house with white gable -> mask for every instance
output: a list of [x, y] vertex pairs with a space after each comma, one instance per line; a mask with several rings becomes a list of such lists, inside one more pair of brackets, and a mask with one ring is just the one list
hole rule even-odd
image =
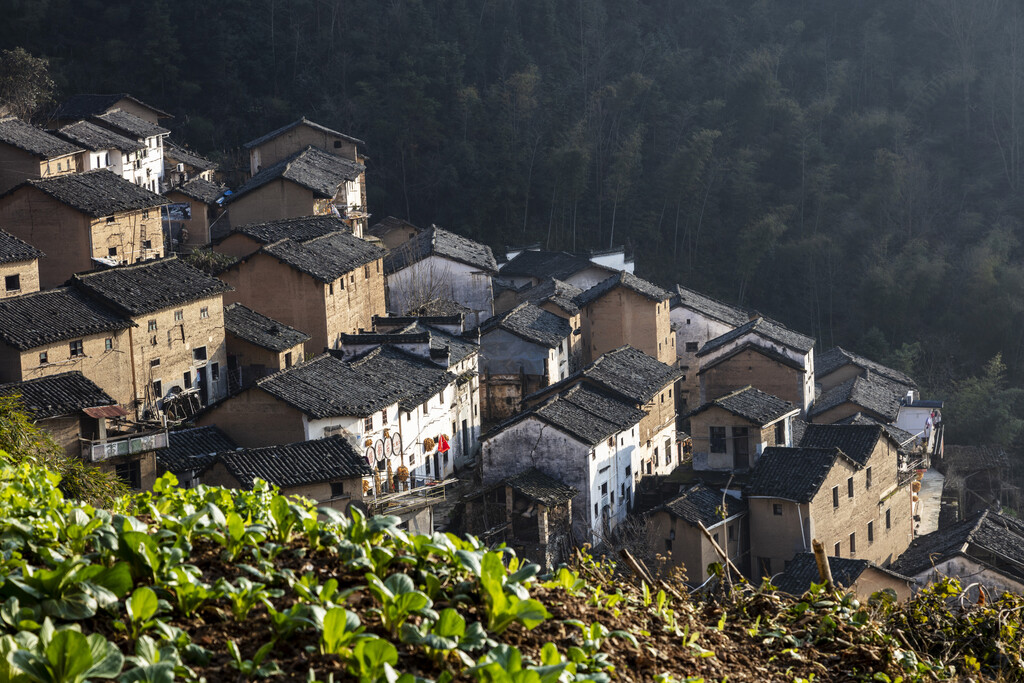
[[88, 121], [78, 121], [54, 131], [56, 135], [80, 147], [84, 151], [79, 155], [78, 168], [80, 172], [105, 168], [131, 182], [135, 181], [135, 167], [136, 155], [141, 155], [146, 147], [144, 143]]
[[92, 122], [99, 126], [136, 141], [142, 144], [142, 149], [134, 152], [133, 171], [132, 177], [127, 179], [154, 192], [161, 191], [165, 171], [164, 164], [164, 139], [170, 134], [169, 130], [126, 111], [116, 110], [92, 117]]
[[639, 424], [646, 412], [611, 394], [581, 382], [499, 425], [482, 438], [481, 469], [483, 484], [489, 486], [533, 467], [580, 492], [572, 504], [573, 530], [577, 543], [602, 544], [626, 518], [634, 496], [634, 472], [637, 465], [639, 445]]

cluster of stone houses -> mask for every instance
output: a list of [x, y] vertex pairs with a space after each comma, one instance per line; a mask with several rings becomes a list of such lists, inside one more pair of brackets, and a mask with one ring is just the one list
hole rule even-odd
[[[463, 483], [454, 528], [479, 534], [553, 566], [577, 547], [642, 544], [701, 584], [707, 565], [727, 560], [749, 577], [775, 576], [792, 591], [806, 587], [812, 538], [825, 543], [845, 584], [904, 588], [940, 565], [924, 565], [936, 548], [957, 549], [941, 566], [951, 571], [990, 570], [1015, 587], [1003, 535], [1019, 531], [993, 512], [938, 532], [970, 538], [959, 545], [916, 535], [922, 510], [919, 473], [943, 453], [940, 402], [921, 400], [912, 378], [839, 347], [816, 355], [814, 340], [776, 321], [679, 285], [667, 290], [638, 276], [622, 250], [576, 254], [527, 247], [496, 256], [488, 246], [443, 228], [389, 217], [371, 224], [367, 209], [364, 142], [304, 118], [248, 142], [249, 174], [233, 192], [219, 182], [216, 164], [169, 140], [169, 115], [126, 94], [77, 96], [60, 106], [45, 129], [11, 117], [0, 120], [0, 395], [18, 397], [65, 449], [143, 489], [165, 470], [187, 487], [202, 483], [249, 488], [257, 478], [338, 509], [352, 505], [400, 515], [409, 529], [434, 530], [433, 508], [458, 476]], [[219, 253], [221, 264], [200, 270], [187, 257], [197, 247]]]

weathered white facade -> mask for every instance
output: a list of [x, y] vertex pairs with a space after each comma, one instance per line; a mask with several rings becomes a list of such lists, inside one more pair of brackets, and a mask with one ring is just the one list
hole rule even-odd
[[503, 329], [492, 329], [481, 336], [481, 345], [480, 368], [481, 372], [496, 375], [523, 374], [543, 377], [546, 386], [566, 378], [569, 371], [569, 346], [568, 337], [557, 347], [552, 348], [524, 339]]
[[493, 297], [490, 273], [470, 265], [432, 254], [390, 274], [386, 278], [389, 314], [402, 315], [429, 302], [439, 299], [453, 301], [468, 309], [465, 323], [468, 328], [476, 326], [493, 315]]

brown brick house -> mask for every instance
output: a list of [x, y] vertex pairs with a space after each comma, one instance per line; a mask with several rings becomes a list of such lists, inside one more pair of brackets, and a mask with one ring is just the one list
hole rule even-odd
[[0, 385], [0, 396], [15, 396], [38, 426], [50, 433], [68, 456], [93, 464], [101, 470], [114, 473], [135, 490], [151, 490], [156, 475], [155, 452], [167, 445], [167, 429], [127, 425], [123, 419], [127, 414], [109, 395], [79, 372], [71, 371], [23, 382]]
[[366, 232], [368, 236], [380, 240], [385, 249], [392, 250], [412, 239], [424, 229], [406, 221], [392, 216], [389, 216], [369, 227]]
[[229, 218], [233, 227], [260, 221], [319, 215], [336, 215], [343, 218], [350, 216], [349, 224], [355, 234], [361, 235], [365, 218], [363, 204], [361, 182], [365, 169], [362, 163], [332, 154], [316, 147], [307, 147], [261, 170], [234, 193], [228, 203]]
[[174, 118], [171, 114], [145, 103], [126, 93], [115, 93], [113, 94], [79, 94], [70, 97], [61, 104], [54, 113], [51, 119], [51, 125], [62, 125], [76, 121], [102, 115], [117, 110], [128, 112], [151, 123], [157, 124], [160, 120]]
[[781, 572], [797, 552], [810, 552], [812, 538], [821, 540], [830, 555], [868, 560], [886, 567], [906, 549], [913, 536], [910, 481], [899, 478], [896, 445], [879, 426], [829, 426], [830, 430], [800, 443], [834, 444], [820, 447], [770, 448], [765, 450], [753, 472], [746, 494], [750, 513], [751, 570], [756, 577]]
[[248, 142], [242, 146], [250, 152], [250, 175], [252, 176], [299, 151], [311, 146], [336, 156], [356, 162], [362, 161], [358, 151], [358, 146], [366, 144], [358, 139], [331, 129], [303, 117], [293, 122]]
[[334, 232], [303, 242], [286, 238], [265, 246], [243, 258], [220, 273], [219, 277], [235, 289], [224, 298], [230, 303], [238, 302], [311, 335], [304, 350], [309, 354], [337, 347], [339, 335], [372, 329], [372, 317], [385, 314], [385, 300], [382, 249], [348, 233]]
[[788, 402], [748, 386], [704, 404], [689, 414], [693, 447], [693, 466], [695, 470], [713, 470], [734, 471], [751, 469], [766, 447], [794, 445], [792, 420], [799, 415], [799, 408]]
[[676, 363], [675, 335], [671, 328], [670, 311], [670, 293], [653, 284], [624, 271], [610, 277], [580, 294], [574, 300], [581, 310], [584, 361], [589, 362], [610, 351], [625, 345], [631, 346], [670, 366]]
[[[135, 403], [141, 415], [163, 408], [173, 418], [184, 418], [198, 407], [217, 400], [226, 395], [227, 385], [225, 374], [227, 356], [224, 331], [223, 296], [231, 288], [223, 282], [172, 257], [156, 261], [74, 276], [72, 286], [78, 291], [104, 304], [131, 320], [135, 324], [128, 331], [133, 375], [135, 379]], [[180, 407], [184, 401], [190, 406], [186, 411]]]
[[858, 413], [863, 414], [887, 423], [896, 421], [899, 415], [901, 402], [909, 391], [908, 387], [871, 372], [864, 372], [820, 394], [816, 399], [808, 413], [809, 419], [816, 423], [834, 423]]
[[824, 353], [816, 356], [815, 361], [815, 379], [823, 393], [857, 376], [864, 376], [869, 373], [883, 377], [891, 381], [909, 388], [917, 388], [916, 382], [910, 377], [904, 373], [888, 367], [837, 346]]
[[259, 378], [290, 367], [304, 361], [304, 343], [310, 339], [309, 335], [254, 311], [237, 302], [224, 307], [224, 319], [226, 338], [229, 391], [233, 392], [252, 383]]
[[0, 225], [17, 237], [42, 250], [48, 256], [40, 264], [40, 283], [43, 288], [58, 286], [76, 273], [91, 270], [99, 264], [130, 264], [163, 256], [164, 248], [160, 207], [167, 203], [166, 199], [142, 187], [136, 186], [105, 169], [50, 178], [28, 181], [0, 196]]
[[6, 232], [0, 230], [0, 298], [6, 298], [39, 291], [40, 287], [39, 278], [39, 259], [45, 255], [36, 248]]
[[288, 239], [301, 243], [336, 232], [350, 232], [347, 225], [339, 217], [328, 216], [308, 216], [257, 223], [252, 223], [235, 227], [227, 234], [215, 240], [213, 247], [215, 251], [237, 258], [242, 258], [254, 253], [264, 246], [275, 243], [283, 239]]
[[793, 403], [805, 414], [815, 397], [813, 339], [766, 318], [758, 317], [704, 344], [696, 354], [700, 367], [700, 400], [706, 402], [746, 386], [750, 386]]
[[369, 462], [343, 437], [329, 437], [321, 439], [267, 447], [242, 449], [219, 453], [199, 476], [204, 484], [239, 489], [251, 489], [256, 479], [261, 479], [280, 488], [283, 495], [307, 498], [323, 506], [344, 510], [353, 502], [363, 502], [364, 479], [368, 480], [372, 474]]
[[71, 288], [63, 287], [0, 300], [0, 382], [21, 382], [78, 370], [123, 406], [130, 406], [134, 398], [129, 329], [133, 324], [129, 317]]
[[32, 180], [73, 173], [78, 170], [78, 156], [82, 151], [79, 147], [15, 117], [0, 117], [0, 194], [27, 180]]

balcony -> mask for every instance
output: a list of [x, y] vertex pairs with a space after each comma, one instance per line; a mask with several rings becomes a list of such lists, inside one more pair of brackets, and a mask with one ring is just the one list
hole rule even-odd
[[84, 461], [93, 463], [105, 461], [114, 458], [138, 454], [168, 447], [169, 443], [168, 433], [166, 429], [154, 431], [109, 436], [105, 439], [95, 440], [82, 440], [82, 456]]

